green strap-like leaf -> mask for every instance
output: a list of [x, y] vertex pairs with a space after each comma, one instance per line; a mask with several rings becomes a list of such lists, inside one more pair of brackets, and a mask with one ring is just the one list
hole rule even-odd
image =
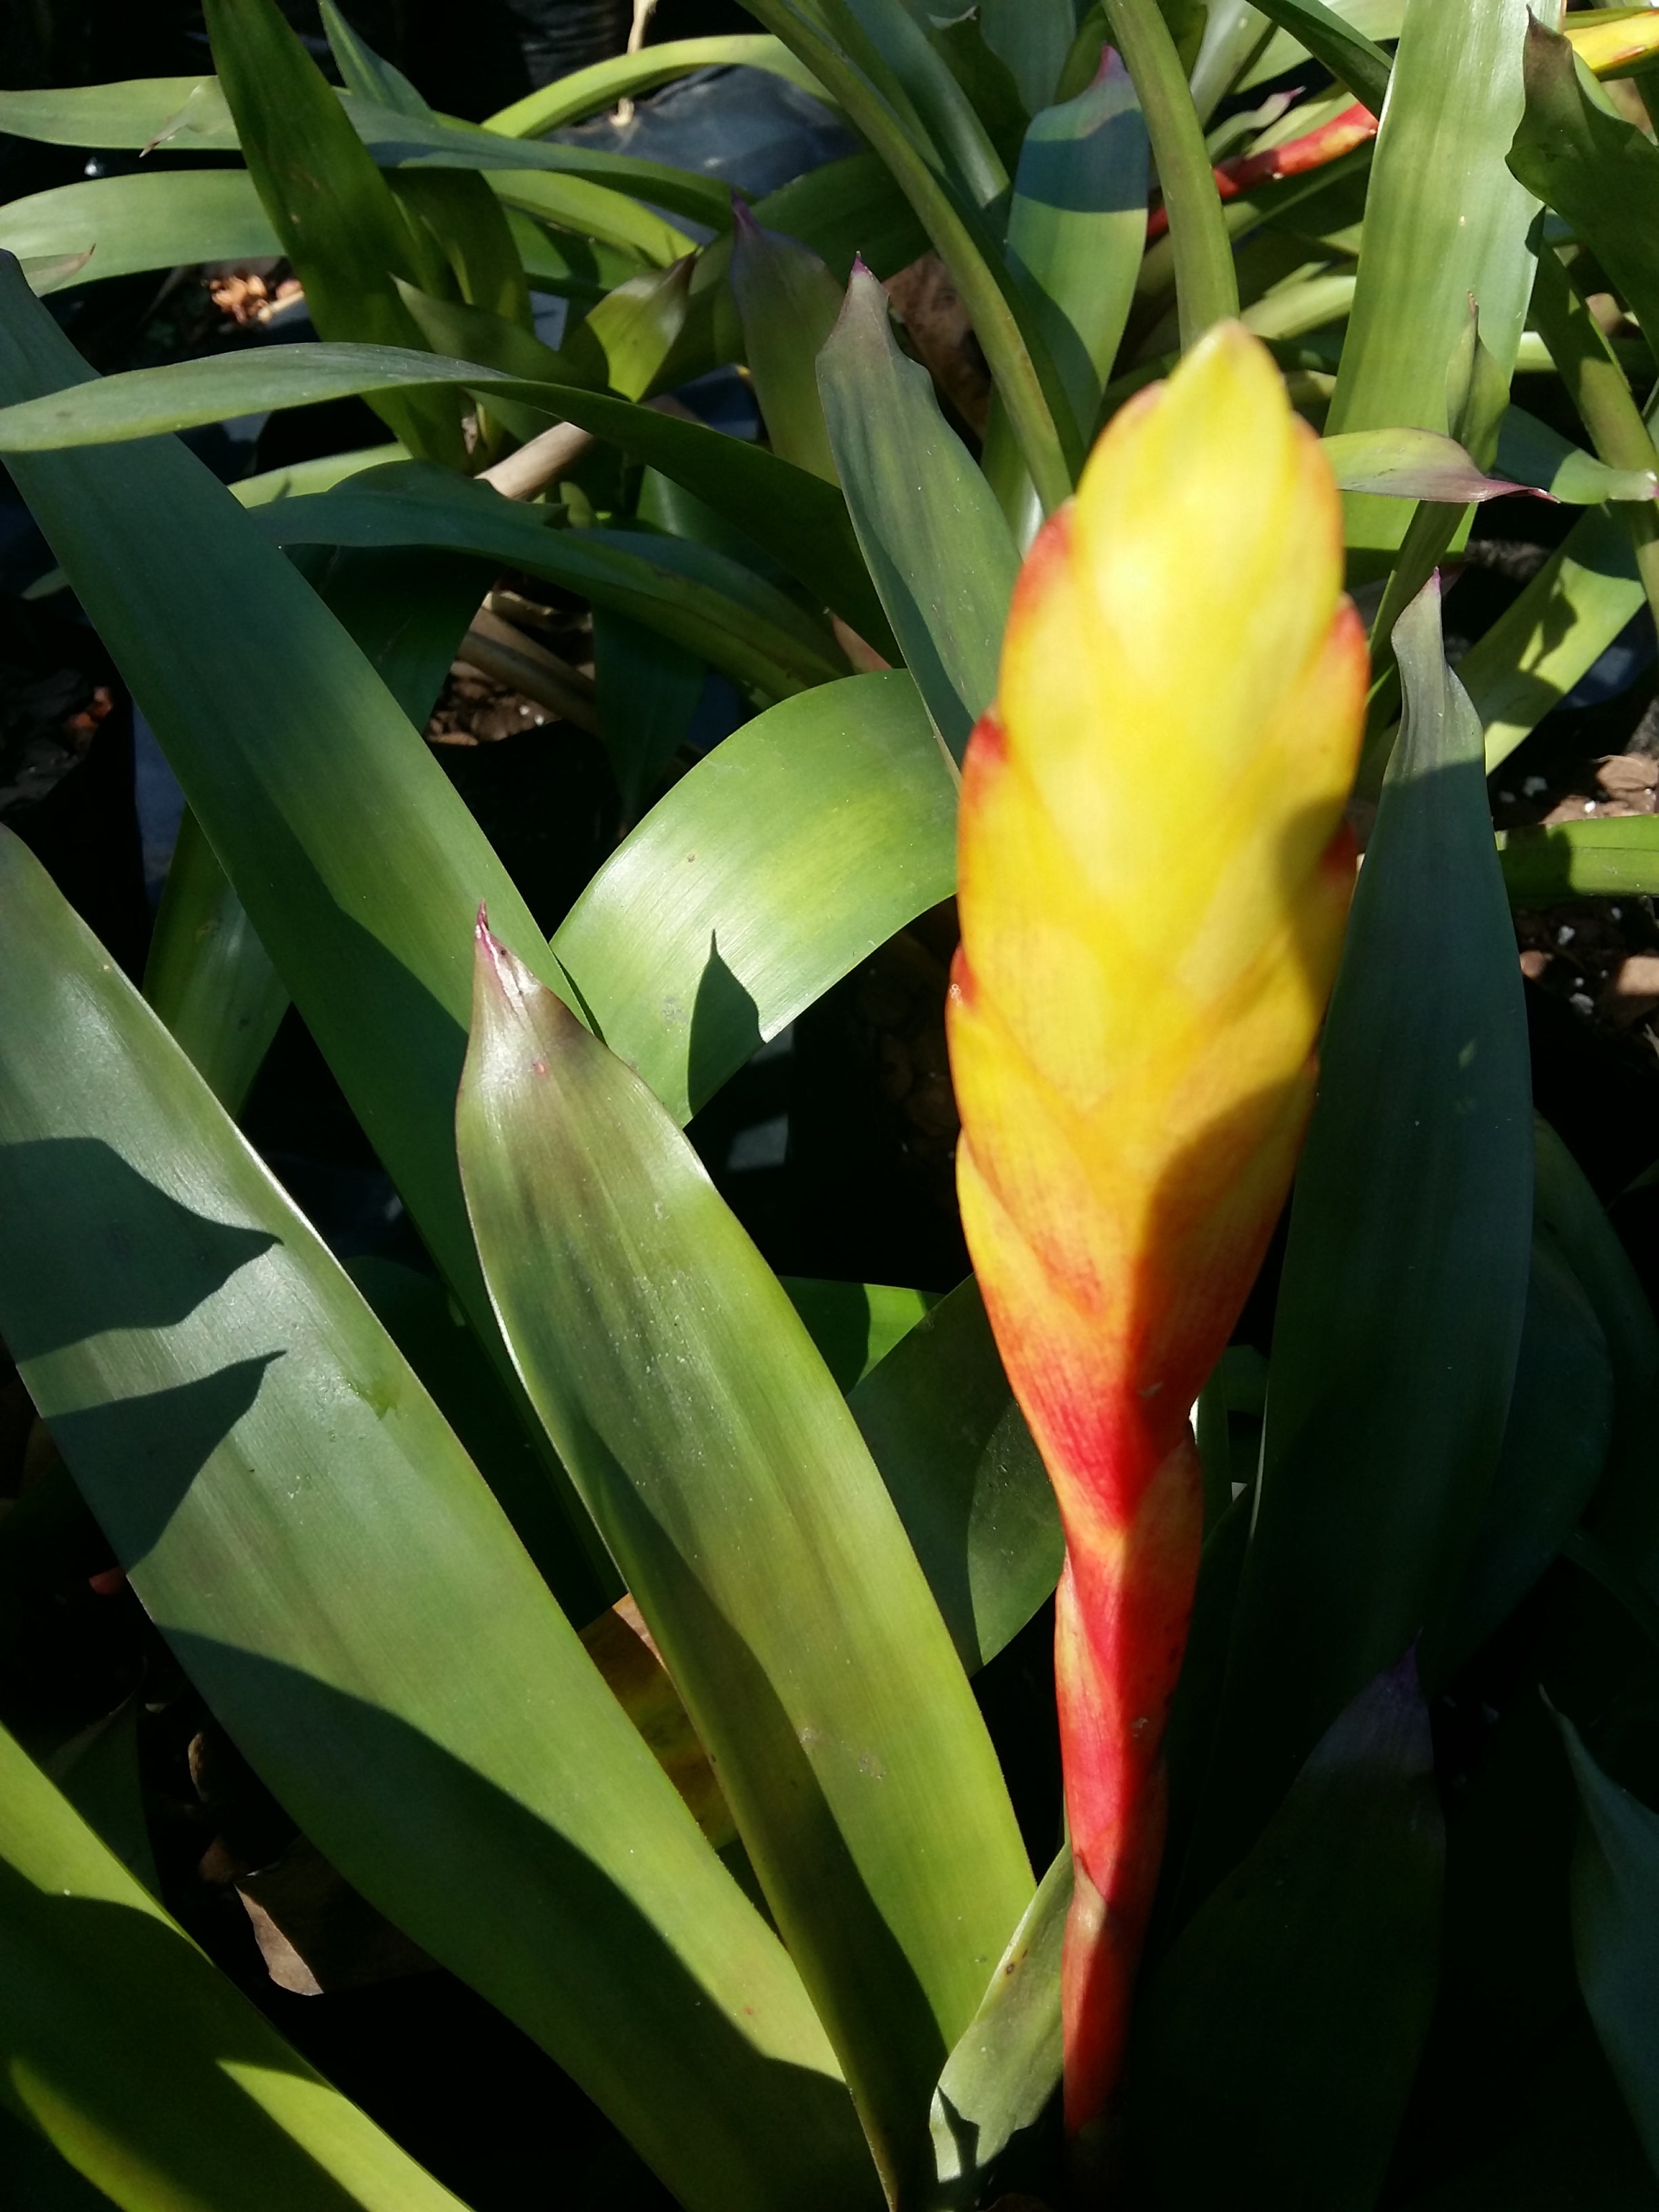
[[833, 483], [836, 469], [816, 378], [816, 357], [835, 326], [842, 303], [843, 289], [817, 255], [799, 242], [763, 228], [739, 204], [733, 240], [731, 283], [743, 330], [745, 355], [770, 445], [781, 456]]
[[331, 493], [264, 506], [252, 518], [260, 532], [283, 544], [442, 547], [523, 568], [649, 625], [665, 637], [727, 670], [736, 679], [775, 698], [838, 678], [847, 665], [827, 631], [782, 592], [714, 549], [657, 533], [598, 529], [562, 530], [550, 527], [544, 511], [503, 498], [489, 488], [412, 461], [354, 479]]
[[1261, 1485], [1233, 1628], [1224, 1705], [1187, 1893], [1198, 1898], [1256, 1832], [1313, 1742], [1357, 1691], [1443, 1612], [1461, 1575], [1503, 1437], [1524, 1313], [1529, 1265], [1533, 1149], [1526, 1027], [1512, 928], [1493, 851], [1477, 721], [1441, 653], [1437, 589], [1428, 587], [1395, 632], [1408, 706], [1354, 899], [1346, 945], [1322, 1043], [1320, 1091], [1297, 1182], [1275, 1325]]
[[952, 183], [972, 206], [991, 210], [1007, 192], [1009, 178], [983, 122], [922, 23], [902, 0], [818, 0], [819, 11], [836, 39], [872, 74], [884, 72]]
[[[153, 933], [145, 970], [145, 994], [226, 1109], [236, 1116], [289, 1003], [288, 993], [194, 817], [186, 811]], [[297, 565], [364, 653], [414, 726], [423, 728], [466, 629], [489, 582], [489, 572], [464, 556], [307, 549]]]
[[978, 2203], [991, 2167], [1017, 2134], [1038, 2121], [1060, 2085], [1062, 2060], [1060, 1968], [1064, 1929], [1074, 1886], [1070, 1847], [1066, 1845], [1052, 1863], [988, 1984], [981, 2005], [950, 2056], [934, 2094], [932, 2128], [938, 2189], [929, 2202], [944, 2209]]
[[1606, 1340], [1594, 1310], [1553, 1239], [1540, 1231], [1534, 1238], [1525, 1320], [1504, 1442], [1456, 1596], [1423, 1648], [1423, 1672], [1431, 1688], [1443, 1683], [1498, 1630], [1552, 1565], [1586, 1510], [1603, 1473], [1613, 1432], [1613, 1381]]
[[0, 90], [0, 130], [21, 137], [70, 146], [139, 150], [155, 143], [170, 121], [177, 122], [176, 134], [165, 141], [173, 150], [235, 151], [235, 130], [212, 76], [194, 76], [44, 88]]
[[1590, 507], [1608, 501], [1651, 502], [1659, 494], [1659, 474], [1645, 459], [1635, 467], [1613, 466], [1583, 450], [1526, 410], [1510, 405], [1500, 422], [1495, 467], [1502, 473], [1545, 491], [1560, 502]]
[[1644, 816], [1527, 828], [1499, 834], [1500, 860], [1506, 891], [1513, 905], [1522, 908], [1557, 905], [1573, 899], [1659, 896], [1659, 822]]
[[890, 276], [927, 250], [927, 234], [878, 155], [862, 151], [817, 168], [754, 204], [756, 221], [810, 246], [843, 283], [858, 256], [879, 276]]
[[[1482, 720], [1488, 769], [1498, 767], [1577, 684], [1644, 604], [1629, 531], [1607, 508], [1593, 508], [1577, 521], [1562, 545], [1460, 663], [1459, 676]], [[1589, 823], [1571, 828], [1602, 830], [1639, 825]], [[1505, 879], [1513, 880], [1506, 858]]]
[[[151, 441], [114, 453], [15, 458], [11, 473], [163, 749], [258, 933], [444, 1273], [486, 1341], [499, 1345], [462, 1206], [447, 1109], [465, 1050], [468, 932], [483, 897], [534, 946], [538, 938], [528, 909], [438, 764], [343, 628], [204, 466], [173, 441]], [[15, 272], [0, 267], [0, 398], [20, 399], [85, 380], [91, 374]], [[222, 678], [228, 653], [248, 666], [283, 665], [283, 684], [246, 687], [228, 714]], [[567, 1593], [583, 1618], [599, 1608], [598, 1557], [591, 1576], [573, 1559]]]
[[493, 395], [553, 418], [567, 417], [667, 475], [738, 527], [881, 650], [892, 642], [880, 602], [871, 586], [842, 496], [836, 486], [740, 440], [580, 385], [544, 382], [404, 348], [322, 344], [268, 348], [118, 374], [0, 409], [0, 452], [54, 451], [107, 441], [140, 438], [266, 408], [433, 385], [465, 385], [489, 404]]
[[1188, 349], [1216, 322], [1238, 313], [1238, 291], [1231, 251], [1200, 119], [1158, 0], [1103, 0], [1114, 41], [1123, 55], [1145, 113], [1168, 217], [1182, 349]]
[[1291, 36], [1376, 115], [1381, 115], [1389, 85], [1391, 64], [1389, 54], [1322, 0], [1254, 0], [1260, 13]]
[[[1537, 205], [1504, 166], [1524, 104], [1520, 71], [1529, 0], [1412, 0], [1406, 15], [1366, 200], [1364, 253], [1327, 428], [1335, 434], [1400, 425], [1448, 432], [1446, 368], [1477, 304], [1480, 337], [1506, 380], [1514, 367], [1534, 270], [1528, 234]], [[1350, 546], [1370, 550], [1380, 566], [1401, 544], [1410, 519], [1405, 509], [1356, 495], [1346, 501]]]
[[1021, 453], [1046, 511], [1051, 511], [1068, 495], [1079, 453], [1072, 442], [1058, 374], [1036, 333], [1034, 319], [984, 222], [935, 168], [924, 146], [872, 81], [824, 31], [819, 18], [795, 0], [750, 0], [750, 12], [772, 26], [834, 94], [883, 160], [953, 276], [1013, 424]]
[[908, 677], [898, 672], [847, 678], [782, 703], [743, 726], [672, 789], [594, 878], [556, 933], [553, 947], [599, 1031], [679, 1121], [688, 1119], [753, 1053], [887, 938], [954, 890], [956, 784]]
[[[253, 260], [273, 257], [282, 251], [280, 240], [246, 171], [167, 171], [93, 179], [33, 194], [0, 207], [0, 247], [22, 258], [76, 263], [38, 283], [43, 295], [80, 283], [201, 262]], [[92, 257], [81, 267], [78, 256]]]
[[838, 2053], [890, 2189], [902, 2197], [926, 2148], [927, 2103], [945, 2057], [977, 2006], [988, 1974], [1031, 1893], [1024, 1854], [987, 1734], [934, 1601], [849, 1413], [789, 1302], [659, 1103], [481, 923], [475, 1021], [456, 1121], [463, 1175], [481, 1256], [526, 1386], [599, 1522], [710, 1755], [748, 1853]]
[[1562, 1716], [1559, 1723], [1586, 1820], [1571, 1876], [1573, 1937], [1580, 1986], [1602, 2045], [1652, 2167], [1659, 2175], [1659, 1816], [1609, 1779], [1589, 1754], [1573, 1725]]
[[[626, 254], [655, 267], [666, 267], [696, 247], [696, 240], [659, 214], [613, 187], [576, 176], [514, 170], [486, 173], [486, 182], [507, 208], [553, 226], [556, 234], [576, 233], [617, 255]], [[600, 295], [637, 271], [637, 266], [624, 269], [608, 283], [599, 280], [603, 261], [595, 272], [594, 284]], [[573, 241], [565, 236], [556, 240], [568, 250]]]
[[1654, 227], [1659, 217], [1659, 152], [1644, 133], [1616, 112], [1577, 62], [1569, 41], [1532, 20], [1525, 40], [1525, 110], [1515, 135], [1509, 165], [1528, 191], [1547, 202], [1593, 249], [1645, 330], [1659, 311], [1659, 246]]
[[[235, 121], [247, 167], [273, 228], [302, 283], [313, 321], [324, 337], [417, 348], [420, 332], [396, 291], [397, 276], [421, 286], [424, 276], [413, 230], [320, 73], [272, 0], [204, 0], [204, 17], [223, 94]], [[452, 394], [416, 392], [377, 396], [377, 410], [409, 449], [459, 469], [465, 462], [459, 414]]]
[[[1150, 155], [1145, 118], [1132, 82], [1116, 55], [1109, 50], [1100, 76], [1074, 99], [1036, 114], [1022, 145], [1007, 225], [1009, 262], [1032, 289], [1039, 322], [1064, 386], [1078, 434], [1086, 444], [1133, 302], [1145, 247]], [[1042, 515], [1000, 400], [994, 394], [981, 464], [1019, 542], [1028, 544]]]
[[760, 68], [823, 99], [823, 89], [781, 42], [767, 34], [739, 34], [665, 40], [633, 53], [611, 58], [562, 76], [487, 118], [484, 128], [508, 136], [533, 137], [594, 115], [625, 99], [637, 98], [670, 82], [703, 69], [744, 67]]
[[624, 822], [635, 823], [688, 733], [707, 679], [707, 660], [683, 646], [676, 646], [630, 617], [596, 605], [592, 618], [596, 698], [601, 734], [622, 799]]
[[928, 373], [901, 354], [890, 330], [885, 294], [870, 274], [855, 269], [839, 322], [819, 358], [818, 379], [836, 465], [866, 562], [908, 665], [953, 758], [960, 761], [974, 724], [994, 696], [1000, 641], [1019, 556], [994, 492], [941, 413]]
[[15, 837], [0, 834], [0, 1332], [150, 1615], [258, 1772], [325, 1856], [385, 1913], [544, 2044], [608, 2111], [689, 2207], [840, 2208], [860, 2198], [863, 2154], [821, 2033], [783, 1952], [720, 1864], [605, 1685], [440, 1414], [324, 1247], [235, 1132], [194, 1071]]
[[1029, 278], [1044, 304], [1040, 318], [1082, 438], [1089, 438], [1101, 392], [1123, 334], [1144, 246], [1149, 155], [1146, 118], [1133, 82], [1115, 55], [1109, 55], [1096, 83], [1070, 101], [1036, 115], [1022, 146], [1009, 217], [1008, 251], [1012, 264]]
[[362, 2112], [321, 2080], [169, 1919], [5, 1731], [0, 1729], [0, 2063], [12, 2098], [69, 2163], [128, 2212], [162, 2212], [181, 2203], [210, 2203], [228, 2212], [465, 2212], [461, 2205]]
[[1064, 1543], [1051, 1485], [1007, 1382], [976, 1285], [971, 1278], [939, 1303], [853, 1389], [848, 1402], [899, 1513], [966, 1668], [972, 1672], [994, 1657], [1052, 1595], [1063, 1562]]
[[939, 1301], [934, 1296], [915, 1288], [784, 1275], [781, 1282], [832, 1376], [844, 1394], [850, 1391], [903, 1340]]
[[145, 972], [145, 995], [228, 1113], [237, 1116], [290, 1002], [289, 995], [192, 813], [185, 810], [154, 929]]
[[1364, 1689], [1322, 1737], [1247, 1857], [1200, 1907], [1151, 1978], [1138, 2015], [1133, 2122], [1159, 2203], [1170, 2212], [1206, 2212], [1221, 2201], [1250, 2212], [1315, 2202], [1333, 2212], [1369, 2212], [1377, 2201], [1430, 2021], [1437, 1980], [1445, 1844], [1427, 1714], [1409, 1657]]

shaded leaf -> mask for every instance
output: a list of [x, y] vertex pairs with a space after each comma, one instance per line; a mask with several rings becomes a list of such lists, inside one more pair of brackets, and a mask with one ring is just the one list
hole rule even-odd
[[[419, 345], [419, 331], [395, 289], [398, 276], [420, 286], [425, 276], [409, 224], [326, 82], [272, 0], [204, 0], [204, 17], [223, 94], [235, 121], [251, 177], [285, 253], [302, 283], [313, 321], [322, 336], [403, 346]], [[441, 392], [375, 397], [377, 410], [408, 448], [459, 469], [465, 460], [458, 410], [453, 397]]]
[[1504, 1441], [1456, 1596], [1423, 1650], [1425, 1678], [1437, 1687], [1479, 1649], [1547, 1572], [1577, 1526], [1601, 1477], [1613, 1434], [1614, 1391], [1607, 1343], [1594, 1310], [1553, 1239], [1540, 1231], [1534, 1237], [1525, 1321]]
[[364, 1897], [554, 2054], [613, 2117], [689, 2207], [860, 2202], [864, 2154], [821, 2033], [781, 1948], [726, 1873], [602, 1681], [459, 1444], [356, 1291], [149, 1012], [9, 832], [0, 840], [0, 1325], [58, 1444], [148, 1611], [217, 1716], [307, 1835]]
[[[324, 2082], [179, 1930], [3, 1729], [0, 1733], [0, 2061], [15, 2104], [94, 2188], [63, 2195], [64, 2205], [112, 2202], [137, 2212], [194, 2202], [249, 2212], [464, 2212], [456, 2200], [359, 2110]], [[0, 2139], [9, 2186], [22, 2182], [33, 2212], [53, 2212], [54, 2196], [38, 2194], [11, 2160], [9, 2136]]]
[[624, 822], [635, 821], [688, 733], [703, 690], [708, 663], [699, 655], [657, 635], [653, 629], [610, 608], [595, 606], [592, 628], [597, 702], [601, 734], [621, 797]]
[[1151, 1978], [1143, 2002], [1132, 2081], [1133, 2136], [1160, 2212], [1196, 2212], [1221, 2200], [1254, 2212], [1369, 2212], [1378, 2198], [1430, 2020], [1437, 1975], [1444, 1844], [1426, 1712], [1409, 1656], [1364, 1688], [1322, 1737], [1247, 1856], [1197, 1911]]
[[896, 1505], [964, 1665], [971, 1672], [989, 1662], [1043, 1605], [1054, 1589], [1065, 1552], [1058, 1511], [1040, 1455], [1010, 1389], [977, 1285], [971, 1277], [932, 1309], [853, 1389], [848, 1403]]
[[[688, 1119], [755, 1051], [894, 933], [954, 888], [956, 786], [908, 676], [899, 672], [847, 678], [773, 708], [732, 735], [670, 790], [595, 877], [556, 933], [553, 948], [600, 1033], [679, 1120]], [[799, 917], [799, 927], [781, 928], [779, 916]]]
[[1522, 1324], [1528, 1279], [1533, 1165], [1526, 1025], [1511, 927], [1494, 858], [1477, 722], [1441, 653], [1437, 592], [1431, 586], [1395, 632], [1408, 706], [1352, 908], [1344, 958], [1323, 1035], [1320, 1091], [1297, 1181], [1275, 1325], [1261, 1482], [1235, 1621], [1222, 1724], [1184, 1887], [1196, 1897], [1239, 1855], [1331, 1717], [1443, 1610], [1461, 1575], [1500, 1446]]
[[1654, 2171], [1659, 2173], [1659, 1816], [1608, 1779], [1588, 1752], [1572, 1723], [1559, 1716], [1562, 1736], [1586, 1818], [1571, 1875], [1573, 1939], [1581, 1987], [1598, 2034]]

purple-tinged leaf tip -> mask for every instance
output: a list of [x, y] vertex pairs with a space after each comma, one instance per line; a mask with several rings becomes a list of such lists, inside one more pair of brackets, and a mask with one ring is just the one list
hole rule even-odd
[[870, 276], [873, 273], [864, 261], [861, 253], [855, 252], [850, 273], [849, 279], [861, 276]]
[[762, 235], [762, 228], [758, 223], [748, 202], [741, 193], [734, 190], [732, 194], [732, 206], [735, 229], [741, 236], [757, 238]]

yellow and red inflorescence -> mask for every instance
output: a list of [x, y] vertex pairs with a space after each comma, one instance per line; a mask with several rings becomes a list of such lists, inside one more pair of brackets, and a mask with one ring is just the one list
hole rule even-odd
[[963, 1123], [957, 1172], [966, 1235], [1006, 1365], [1055, 1485], [1068, 1543], [1057, 1626], [1057, 1672], [1076, 1893], [1066, 1933], [1066, 2118], [1075, 2129], [1102, 2110], [1120, 2070], [1132, 1980], [1155, 1884], [1163, 1834], [1162, 1734], [1182, 1652], [1201, 1536], [1200, 1482], [1188, 1413], [1236, 1322], [1285, 1194], [1313, 1094], [1315, 1038], [1337, 963], [1355, 862], [1341, 817], [1358, 753], [1369, 669], [1364, 630], [1343, 592], [1341, 503], [1316, 436], [1294, 416], [1268, 353], [1237, 324], [1213, 330], [1173, 374], [1125, 406], [1101, 438], [1073, 500], [1037, 538], [1018, 580], [1004, 643], [997, 701], [976, 729], [965, 761], [959, 832], [961, 939], [949, 1006], [951, 1058]]

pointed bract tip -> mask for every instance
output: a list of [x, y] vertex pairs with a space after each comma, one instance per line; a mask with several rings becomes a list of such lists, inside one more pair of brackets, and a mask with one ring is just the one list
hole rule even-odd
[[1118, 52], [1110, 45], [1103, 46], [1100, 64], [1089, 88], [1093, 89], [1103, 85], [1127, 76], [1127, 67]]
[[735, 232], [740, 236], [754, 238], [761, 236], [761, 228], [748, 202], [742, 193], [734, 190], [732, 195], [732, 206]]
[[501, 940], [496, 938], [489, 926], [486, 904], [481, 902], [475, 925], [476, 969], [480, 972], [488, 971], [498, 983], [503, 980], [504, 973], [512, 964], [513, 957]]
[[873, 273], [863, 258], [861, 253], [855, 252], [849, 276], [849, 283], [860, 276], [872, 276]]

